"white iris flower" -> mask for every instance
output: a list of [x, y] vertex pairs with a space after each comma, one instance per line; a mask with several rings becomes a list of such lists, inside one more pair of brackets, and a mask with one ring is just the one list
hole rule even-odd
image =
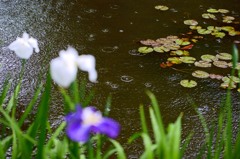
[[33, 53], [34, 50], [37, 54], [40, 50], [39, 49], [37, 40], [35, 38], [29, 37], [29, 34], [25, 33], [27, 32], [24, 32], [22, 38], [18, 37], [17, 38], [17, 39], [8, 46], [9, 49], [15, 52], [17, 56], [23, 59], [29, 59], [30, 57]]

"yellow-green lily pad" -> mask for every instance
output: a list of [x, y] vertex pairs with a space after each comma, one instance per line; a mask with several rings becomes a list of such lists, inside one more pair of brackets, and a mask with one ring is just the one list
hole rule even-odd
[[218, 12], [221, 13], [229, 13], [229, 10], [225, 9], [218, 9]]
[[209, 62], [216, 61], [217, 60], [216, 56], [215, 56], [208, 54], [204, 54], [206, 55], [202, 55], [201, 58], [203, 61]]
[[196, 59], [193, 57], [186, 56], [184, 57], [180, 57], [180, 61], [182, 61], [184, 63], [194, 63]]
[[154, 7], [156, 8], [155, 9], [163, 11], [165, 11], [169, 9], [170, 8], [164, 5], [158, 5]]
[[202, 16], [204, 19], [212, 19], [216, 20], [216, 16], [212, 14], [208, 13], [203, 13]]
[[183, 62], [179, 60], [181, 59], [178, 57], [171, 57], [166, 60], [174, 64], [181, 64]]
[[212, 64], [206, 61], [198, 61], [194, 63], [195, 66], [199, 67], [208, 68], [206, 67], [211, 67], [212, 65]]
[[186, 25], [190, 25], [194, 26], [198, 25], [198, 22], [195, 20], [185, 20], [184, 23]]
[[153, 48], [155, 52], [162, 53], [164, 53], [163, 46], [159, 46], [161, 47], [155, 47]]
[[217, 67], [222, 68], [228, 68], [228, 63], [225, 61], [214, 61], [213, 64], [214, 65]]
[[197, 70], [193, 72], [192, 75], [193, 76], [199, 78], [208, 78], [209, 77], [209, 73], [205, 72], [206, 71]]
[[213, 32], [211, 30], [203, 29], [198, 29], [197, 31], [198, 33], [203, 35], [210, 34]]
[[[240, 63], [237, 63], [236, 67], [235, 68], [236, 70], [240, 70]], [[233, 68], [233, 65], [231, 61], [229, 64], [228, 62], [228, 66], [232, 68]]]
[[216, 9], [210, 8], [212, 9], [208, 9], [207, 12], [212, 13], [216, 13], [220, 12]]
[[200, 26], [189, 26], [190, 29], [195, 30], [202, 29], [202, 27]]
[[139, 47], [138, 50], [139, 53], [141, 53], [145, 54], [150, 53], [154, 51], [153, 48], [149, 47]]
[[210, 34], [214, 35], [216, 38], [221, 38], [225, 37], [226, 34], [223, 32], [214, 32]]
[[234, 27], [230, 26], [223, 26], [222, 25], [221, 30], [229, 32], [235, 30]]
[[240, 31], [231, 30], [233, 31], [229, 31], [229, 35], [232, 36], [240, 35]]
[[226, 89], [227, 88], [232, 89], [236, 88], [236, 84], [232, 81], [228, 82], [224, 82], [219, 86], [222, 88]]
[[223, 60], [232, 60], [232, 55], [228, 53], [220, 53], [216, 55], [217, 58]]
[[197, 86], [197, 82], [193, 80], [181, 80], [180, 83], [183, 87], [190, 88], [192, 88]]

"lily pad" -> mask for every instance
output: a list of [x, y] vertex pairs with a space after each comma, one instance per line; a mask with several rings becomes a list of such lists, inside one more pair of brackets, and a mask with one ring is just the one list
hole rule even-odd
[[184, 57], [180, 57], [180, 61], [182, 61], [184, 63], [194, 63], [196, 59], [193, 57], [186, 56]]
[[145, 54], [153, 52], [153, 48], [149, 47], [139, 47], [138, 50], [138, 52]]
[[229, 32], [235, 30], [234, 27], [230, 26], [223, 26], [222, 25], [221, 30]]
[[201, 58], [203, 61], [209, 62], [216, 61], [217, 60], [216, 56], [215, 56], [208, 54], [204, 54], [206, 55], [202, 55]]
[[156, 41], [151, 39], [146, 39], [148, 40], [141, 40], [140, 42], [141, 44], [150, 46], [156, 44], [157, 42]]
[[229, 10], [225, 9], [218, 9], [218, 12], [221, 13], [229, 13]]
[[195, 62], [194, 65], [198, 67], [202, 67], [205, 68], [213, 66], [212, 65], [212, 64], [206, 61], [197, 61], [199, 62]]
[[224, 16], [223, 19], [226, 20], [231, 20], [231, 21], [235, 20], [235, 18], [231, 16]]
[[209, 74], [209, 77], [212, 79], [214, 79], [220, 80], [224, 77], [221, 75], [213, 74]]
[[193, 72], [192, 75], [193, 76], [199, 78], [208, 78], [209, 77], [209, 73], [205, 72], [206, 71], [197, 70]]
[[217, 67], [222, 68], [227, 68], [228, 67], [228, 63], [225, 61], [214, 61], [213, 64], [214, 65]]
[[232, 59], [232, 55], [228, 53], [220, 53], [216, 55], [217, 58], [223, 60], [231, 60]]
[[165, 11], [169, 9], [170, 8], [164, 5], [158, 5], [154, 7], [156, 8], [155, 9], [163, 11]]
[[208, 13], [203, 13], [202, 16], [203, 18], [208, 19], [212, 19], [216, 20], [217, 19], [215, 15]]
[[202, 28], [201, 26], [200, 26], [190, 26], [189, 28], [193, 30], [203, 29]]
[[234, 76], [229, 76], [228, 78], [235, 83], [240, 83], [240, 79], [238, 77]]
[[214, 32], [210, 34], [214, 35], [216, 38], [221, 38], [225, 37], [226, 34], [223, 32]]
[[[237, 63], [236, 67], [235, 68], [236, 70], [240, 70], [240, 63]], [[229, 64], [228, 62], [228, 66], [232, 68], [233, 68], [233, 65], [231, 61]]]
[[224, 82], [219, 86], [222, 88], [226, 89], [227, 88], [232, 89], [236, 88], [236, 84], [234, 82], [230, 81], [231, 82]]
[[174, 64], [181, 64], [183, 62], [179, 60], [181, 59], [178, 57], [171, 57], [166, 60]]
[[155, 47], [152, 49], [156, 52], [160, 53], [164, 53], [163, 46], [159, 46], [161, 47]]
[[198, 29], [197, 31], [198, 33], [203, 35], [210, 34], [211, 34], [212, 31], [211, 30], [203, 29]]
[[185, 25], [189, 25], [194, 26], [198, 25], [198, 22], [195, 20], [185, 20], [184, 23]]
[[229, 35], [232, 36], [240, 35], [240, 31], [231, 30], [233, 31], [229, 31]]
[[216, 9], [210, 8], [212, 9], [208, 9], [207, 12], [212, 13], [216, 13], [220, 12]]
[[197, 86], [197, 82], [193, 80], [181, 80], [180, 83], [183, 87], [190, 88], [192, 88]]
[[181, 56], [189, 56], [189, 52], [185, 50], [176, 50], [178, 51], [173, 51], [176, 55]]

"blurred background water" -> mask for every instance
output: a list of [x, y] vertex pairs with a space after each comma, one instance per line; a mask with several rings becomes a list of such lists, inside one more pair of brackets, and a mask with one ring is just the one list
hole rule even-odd
[[[225, 1], [221, 0], [166, 0], [162, 1], [152, 0], [134, 0], [130, 1], [122, 0], [74, 0], [70, 1], [64, 0], [40, 0], [36, 1], [24, 0], [0, 0], [0, 82], [0, 88], [2, 88], [4, 80], [10, 75], [13, 85], [16, 84], [21, 66], [21, 61], [13, 52], [8, 51], [7, 46], [25, 31], [38, 40], [41, 52], [33, 55], [27, 62], [26, 69], [23, 80], [22, 88], [19, 99], [18, 113], [20, 114], [26, 104], [30, 101], [39, 80], [41, 74], [45, 76], [48, 69], [50, 60], [58, 56], [59, 50], [66, 49], [69, 45], [76, 48], [80, 54], [93, 54], [96, 58], [99, 76], [97, 84], [88, 83], [86, 88], [95, 90], [95, 97], [91, 104], [103, 110], [108, 96], [112, 95], [112, 104], [110, 116], [119, 121], [122, 126], [122, 130], [118, 139], [124, 146], [128, 154], [128, 158], [134, 159], [138, 157], [142, 150], [142, 146], [137, 142], [130, 145], [126, 141], [133, 133], [140, 131], [139, 104], [143, 103], [147, 108], [150, 102], [145, 93], [146, 89], [152, 91], [157, 97], [165, 124], [174, 122], [182, 111], [183, 113], [183, 137], [187, 136], [190, 132], [194, 132], [193, 139], [190, 143], [186, 158], [194, 157], [196, 152], [203, 142], [203, 130], [195, 111], [187, 99], [192, 99], [209, 122], [214, 121], [217, 115], [226, 91], [220, 88], [220, 81], [209, 79], [196, 79], [191, 76], [191, 72], [197, 69], [194, 65], [188, 64], [176, 66], [177, 69], [190, 72], [186, 73], [168, 68], [164, 69], [160, 67], [160, 63], [166, 61], [167, 55], [154, 53], [143, 56], [136, 51], [139, 46], [139, 40], [146, 39], [155, 39], [172, 35], [179, 35], [187, 33], [190, 29], [182, 22], [187, 19], [195, 19], [205, 25], [222, 25], [222, 24], [203, 19], [200, 15], [210, 8], [222, 8], [230, 10], [230, 14], [240, 21], [240, 15], [239, 11], [240, 3], [236, 0]], [[227, 37], [223, 39], [217, 39], [207, 35], [190, 50], [190, 54], [198, 59], [204, 54], [215, 54], [221, 52], [230, 52], [234, 40], [239, 40], [239, 37]], [[52, 102], [50, 116], [53, 127], [58, 125], [64, 118], [62, 100], [55, 84], [52, 91]], [[237, 90], [232, 90], [233, 99], [234, 121], [238, 121], [239, 102]], [[198, 86], [191, 89], [184, 88], [178, 83], [183, 79], [193, 79], [198, 82]], [[206, 70], [212, 73], [219, 73], [226, 75], [230, 73], [230, 69], [224, 69], [213, 67]], [[153, 9], [157, 5], [167, 5], [170, 9], [164, 12]], [[235, 29], [240, 30], [239, 23]], [[86, 74], [82, 72], [80, 78]], [[43, 77], [39, 81], [44, 81]]]

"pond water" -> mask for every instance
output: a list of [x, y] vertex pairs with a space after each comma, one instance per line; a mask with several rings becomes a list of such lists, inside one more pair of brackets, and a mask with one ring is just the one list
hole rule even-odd
[[[88, 88], [94, 89], [96, 95], [91, 104], [103, 110], [108, 96], [112, 94], [112, 104], [110, 116], [119, 121], [122, 126], [121, 134], [118, 139], [124, 146], [128, 154], [128, 158], [138, 158], [142, 148], [139, 143], [127, 144], [127, 139], [135, 132], [140, 131], [139, 104], [143, 103], [147, 108], [150, 103], [145, 91], [150, 90], [157, 96], [165, 124], [175, 121], [181, 112], [183, 112], [183, 138], [193, 130], [194, 134], [186, 156], [193, 157], [203, 142], [203, 130], [195, 111], [187, 99], [192, 99], [209, 122], [216, 118], [220, 106], [221, 100], [226, 95], [226, 90], [220, 88], [220, 81], [209, 79], [195, 79], [190, 73], [197, 68], [191, 64], [186, 64], [174, 66], [177, 70], [169, 68], [161, 68], [160, 63], [166, 61], [167, 55], [154, 53], [143, 56], [136, 51], [140, 45], [139, 41], [143, 39], [155, 39], [172, 35], [181, 35], [189, 32], [189, 27], [182, 23], [187, 19], [194, 19], [206, 25], [222, 25], [220, 23], [204, 20], [200, 15], [210, 8], [221, 8], [228, 9], [235, 18], [240, 22], [240, 3], [236, 0], [214, 0], [210, 1], [204, 0], [166, 0], [162, 1], [152, 0], [141, 0], [135, 1], [117, 0], [74, 0], [70, 2], [66, 0], [34, 1], [26, 0], [16, 1], [0, 0], [0, 70], [0, 85], [2, 89], [3, 82], [9, 74], [13, 77], [13, 83], [16, 83], [21, 64], [20, 59], [7, 49], [8, 45], [25, 31], [39, 40], [41, 52], [32, 56], [28, 61], [19, 100], [19, 113], [32, 97], [40, 74], [46, 75], [50, 60], [58, 55], [59, 50], [66, 49], [68, 45], [75, 47], [81, 54], [93, 54], [96, 58], [99, 76], [97, 84], [88, 83]], [[233, 37], [228, 36], [222, 39], [217, 39], [210, 36], [206, 37], [194, 45], [190, 51], [191, 55], [198, 59], [204, 54], [215, 54], [221, 52], [231, 52], [233, 40], [240, 40], [239, 36]], [[61, 95], [57, 91], [57, 86], [54, 86], [52, 93], [52, 101], [50, 118], [54, 126], [59, 124], [62, 120], [63, 113]], [[178, 83], [183, 79], [193, 79], [198, 82], [198, 86], [191, 89], [184, 88]], [[232, 91], [233, 98], [234, 114], [239, 111], [239, 102], [237, 90]], [[205, 70], [226, 75], [230, 73], [230, 69], [224, 69], [213, 67]], [[167, 5], [170, 9], [164, 12], [153, 9], [157, 5]], [[235, 29], [240, 30], [239, 23]], [[239, 120], [235, 115], [235, 121]]]

